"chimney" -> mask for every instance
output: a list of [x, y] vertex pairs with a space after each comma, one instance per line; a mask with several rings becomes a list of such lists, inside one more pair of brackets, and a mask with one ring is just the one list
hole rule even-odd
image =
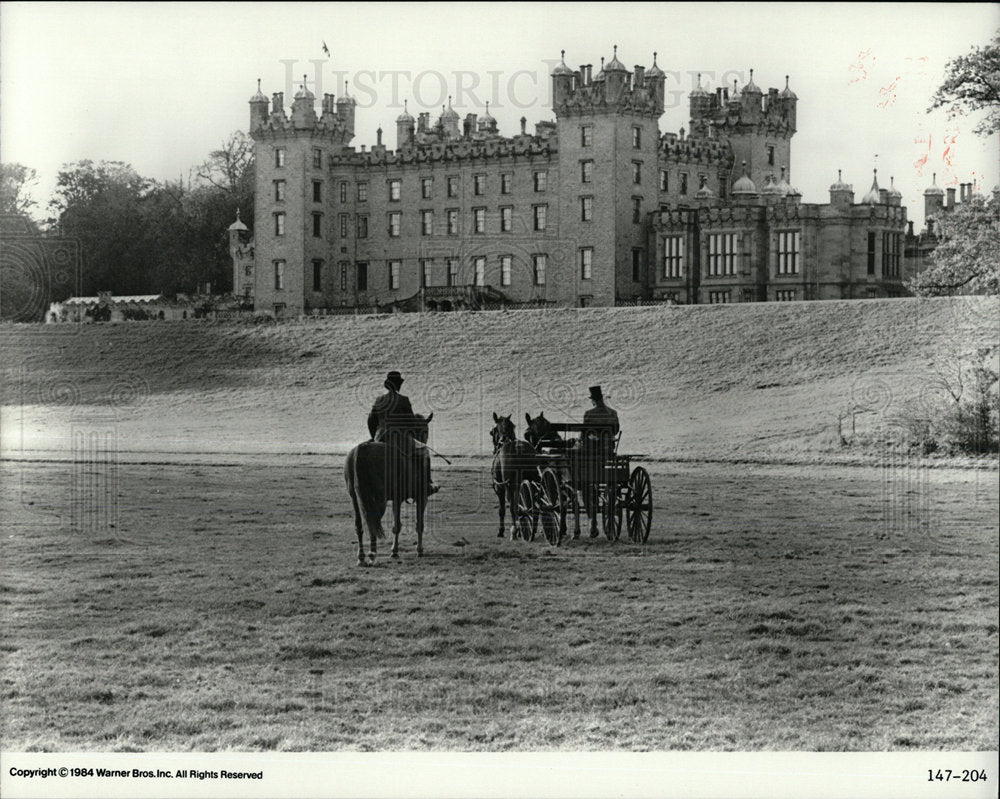
[[588, 85], [590, 82], [587, 72], [587, 65], [580, 65], [579, 72], [582, 79], [582, 85]]
[[272, 110], [273, 113], [283, 113], [283, 92], [278, 92], [272, 94], [272, 101], [273, 105]]
[[643, 66], [635, 65], [634, 68], [634, 85], [637, 89], [642, 86], [644, 82], [645, 71]]
[[520, 119], [521, 135], [526, 135], [526, 117], [522, 116]]
[[946, 189], [947, 195], [947, 201], [946, 208], [952, 209], [956, 204], [955, 196], [956, 192], [955, 188], [951, 187]]
[[382, 146], [382, 138], [383, 132], [381, 127], [378, 127], [377, 132], [377, 146], [380, 147]]
[[422, 112], [418, 114], [418, 132], [422, 133], [426, 133], [428, 129], [429, 124], [429, 120], [430, 112]]
[[879, 188], [879, 204], [885, 205], [888, 204], [888, 190], [884, 188]]
[[907, 236], [913, 237], [914, 233], [914, 224], [913, 220], [908, 220], [908, 227]]

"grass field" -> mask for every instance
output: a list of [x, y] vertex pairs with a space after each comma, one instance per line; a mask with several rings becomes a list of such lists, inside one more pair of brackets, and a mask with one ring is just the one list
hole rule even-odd
[[[500, 750], [995, 750], [998, 745], [998, 461], [920, 458], [891, 446], [843, 447], [836, 419], [848, 408], [864, 406], [858, 429], [891, 424], [895, 416], [934, 402], [961, 355], [1000, 339], [1000, 303], [979, 298], [310, 319], [268, 326], [190, 322], [73, 326], [0, 325], [0, 746], [3, 750], [102, 751], [415, 749]], [[586, 539], [555, 547], [496, 539], [496, 503], [487, 478], [492, 411], [579, 421], [592, 384], [601, 383], [623, 422], [622, 449], [642, 453], [653, 478], [654, 528], [646, 546]], [[443, 491], [432, 500], [423, 559], [418, 559], [408, 517], [399, 561], [390, 561], [386, 540], [375, 569], [356, 568], [356, 540], [339, 461], [366, 433], [364, 418], [388, 369], [401, 369], [416, 411], [436, 413], [430, 443], [455, 459], [455, 468], [434, 467]]]
[[59, 521], [73, 464], [5, 462], [2, 502], [3, 750], [74, 751], [428, 749], [490, 750], [615, 749], [638, 750], [986, 750], [997, 748], [997, 500], [995, 472], [935, 469], [920, 472], [921, 512], [909, 505], [914, 476], [873, 469], [721, 466], [662, 467], [654, 471], [655, 523], [648, 546], [584, 539], [553, 547], [495, 539], [495, 512], [479, 471], [440, 471], [444, 491], [433, 500], [425, 557], [417, 560], [413, 533], [404, 529], [401, 560], [390, 561], [385, 544], [375, 569], [357, 569], [353, 531], [339, 469], [291, 465], [119, 464], [119, 505], [114, 528], [74, 533]]

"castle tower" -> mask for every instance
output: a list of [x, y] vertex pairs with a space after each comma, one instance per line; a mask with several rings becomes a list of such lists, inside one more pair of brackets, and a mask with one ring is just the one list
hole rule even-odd
[[261, 91], [261, 80], [258, 78], [258, 83], [257, 92], [249, 99], [250, 111], [250, 119], [249, 130], [253, 131], [267, 122], [269, 104], [267, 98]]
[[842, 181], [842, 171], [838, 169], [838, 177], [836, 182], [830, 186], [829, 190], [830, 194], [830, 205], [836, 208], [845, 208], [853, 205], [853, 187]]
[[663, 114], [663, 72], [657, 67], [646, 71], [641, 65], [631, 74], [615, 53], [592, 80], [586, 64], [572, 77], [561, 63], [552, 74], [559, 152], [558, 194], [552, 200], [557, 201], [560, 237], [571, 244], [572, 258], [564, 258], [563, 272], [556, 276], [560, 301], [572, 305], [613, 305], [616, 299], [643, 295], [648, 243], [646, 215], [658, 207], [658, 185], [659, 117]]

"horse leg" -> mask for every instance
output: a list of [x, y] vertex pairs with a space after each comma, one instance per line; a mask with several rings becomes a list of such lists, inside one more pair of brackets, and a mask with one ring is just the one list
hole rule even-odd
[[350, 492], [354, 513], [356, 533], [358, 544], [358, 565], [364, 565], [364, 546], [363, 527], [361, 515], [356, 494], [352, 487]]
[[401, 506], [404, 500], [400, 499], [393, 499], [393, 542], [391, 556], [393, 558], [399, 558], [399, 539], [401, 528]]
[[426, 496], [417, 499], [415, 503], [416, 507], [416, 522], [417, 544], [417, 553], [418, 557], [423, 556], [423, 547], [422, 543], [424, 528], [424, 521], [426, 505]]
[[516, 497], [520, 484], [517, 480], [508, 478], [506, 482], [506, 491], [508, 504], [511, 510], [512, 523], [511, 532], [511, 540], [517, 540], [520, 536], [517, 522], [517, 502]]
[[498, 538], [503, 538], [505, 533], [506, 499], [506, 486], [494, 483], [494, 489], [499, 501], [499, 511], [498, 509], [499, 523]]

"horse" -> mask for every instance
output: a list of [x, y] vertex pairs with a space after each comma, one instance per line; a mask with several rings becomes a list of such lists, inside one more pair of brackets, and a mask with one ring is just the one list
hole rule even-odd
[[516, 438], [515, 429], [510, 416], [498, 416], [494, 411], [493, 416], [495, 425], [491, 431], [494, 457], [491, 470], [494, 490], [499, 500], [499, 525], [498, 538], [504, 538], [505, 510], [509, 503], [512, 519], [511, 540], [521, 537], [517, 526], [516, 507], [517, 494], [523, 480], [537, 478], [537, 469], [539, 462], [536, 451], [528, 442]]
[[[575, 518], [574, 538], [580, 538], [580, 511], [578, 502], [574, 493], [578, 491], [584, 495], [584, 505], [590, 521], [590, 536], [594, 537], [598, 536], [596, 515], [598, 510], [597, 491], [598, 477], [596, 473], [593, 454], [573, 440], [565, 441], [541, 412], [534, 420], [527, 412], [525, 416], [527, 424], [525, 439], [536, 451], [543, 447], [564, 453], [566, 466], [562, 470], [561, 478], [563, 483], [569, 485], [573, 492], [572, 508]], [[566, 530], [565, 517], [561, 523], [563, 533]]]
[[[428, 427], [433, 418], [433, 412], [425, 418], [417, 413], [407, 425], [396, 425], [383, 441], [372, 440], [361, 443], [349, 452], [345, 461], [344, 472], [347, 489], [352, 501], [358, 545], [358, 566], [374, 565], [377, 548], [377, 539], [384, 538], [382, 521], [388, 501], [393, 503], [393, 542], [391, 557], [398, 558], [401, 505], [408, 499], [413, 499], [416, 510], [417, 556], [423, 556], [424, 515], [428, 496], [429, 453], [425, 446], [428, 438]], [[363, 528], [368, 529], [370, 549], [367, 562], [364, 557]]]

